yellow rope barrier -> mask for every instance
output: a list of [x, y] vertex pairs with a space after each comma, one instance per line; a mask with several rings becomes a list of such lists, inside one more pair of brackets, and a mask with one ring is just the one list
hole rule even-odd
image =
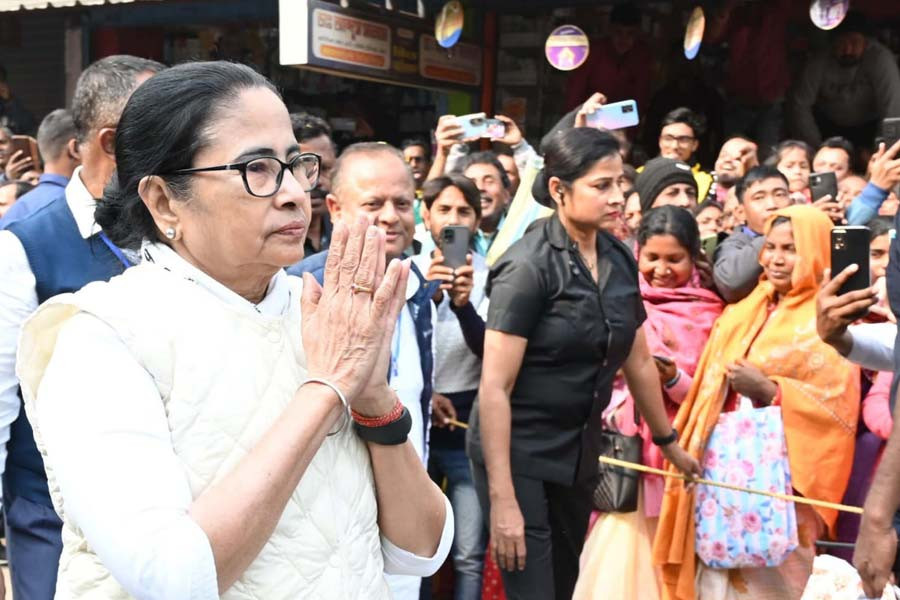
[[860, 507], [839, 504], [792, 495], [782, 493], [751, 489], [720, 482], [699, 478], [690, 477], [681, 473], [675, 473], [639, 464], [600, 455], [599, 460], [602, 463], [647, 473], [655, 474], [667, 477], [680, 479], [692, 483], [700, 483], [746, 493], [762, 495], [778, 499], [817, 507], [830, 509], [857, 514], [862, 514], [864, 510]]

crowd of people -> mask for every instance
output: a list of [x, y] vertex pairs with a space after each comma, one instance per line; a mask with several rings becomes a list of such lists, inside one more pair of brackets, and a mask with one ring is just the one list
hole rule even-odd
[[[897, 554], [894, 513], [900, 505], [900, 434], [893, 434], [896, 311], [900, 309], [900, 244], [895, 237], [900, 188], [900, 141], [862, 135], [839, 108], [828, 65], [813, 64], [791, 106], [809, 136], [788, 140], [743, 133], [723, 139], [710, 172], [699, 161], [707, 116], [682, 105], [662, 115], [654, 158], [637, 165], [629, 132], [592, 129], [587, 117], [608, 102], [589, 80], [571, 111], [534, 148], [514, 120], [499, 114], [505, 134], [491, 140], [465, 139], [457, 116], [442, 115], [428, 136], [393, 145], [370, 140], [338, 149], [327, 120], [288, 110], [272, 83], [245, 65], [197, 61], [172, 67], [125, 55], [100, 59], [81, 72], [70, 107], [50, 112], [35, 129], [41, 164], [9, 144], [28, 124], [0, 126], [0, 451], [5, 531], [15, 598], [431, 598], [450, 578], [455, 599], [755, 600], [801, 598], [818, 552], [853, 559], [870, 594], [881, 593]], [[716, 469], [743, 488], [769, 463], [783, 465], [788, 493], [829, 504], [724, 505], [689, 480]], [[641, 473], [633, 510], [610, 510], [598, 480], [614, 471], [597, 465], [611, 435], [637, 439], [641, 464], [684, 478]], [[868, 227], [870, 287], [839, 293], [861, 265], [830, 271], [831, 231], [843, 225]], [[834, 56], [840, 67], [886, 68], [856, 43], [864, 30], [855, 16], [835, 35]], [[742, 457], [710, 441], [730, 416], [750, 410], [763, 417], [738, 424]], [[835, 173], [836, 193], [819, 196], [811, 174]], [[735, 549], [738, 540], [766, 538], [756, 555]], [[716, 518], [725, 542], [705, 538]], [[865, 517], [833, 509], [866, 504]], [[786, 528], [762, 515], [791, 514]], [[900, 117], [889, 101], [877, 117]], [[837, 123], [855, 135], [831, 135]]]

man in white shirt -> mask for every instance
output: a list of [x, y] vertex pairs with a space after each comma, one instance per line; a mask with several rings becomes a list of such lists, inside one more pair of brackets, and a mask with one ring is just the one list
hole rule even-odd
[[[402, 258], [413, 241], [415, 185], [412, 174], [400, 151], [390, 145], [381, 143], [358, 143], [346, 148], [335, 164], [326, 203], [333, 222], [341, 220], [350, 225], [362, 216], [386, 233], [386, 261]], [[432, 334], [433, 328], [431, 299], [438, 285], [429, 283], [413, 263], [407, 289], [407, 305], [401, 313], [393, 335], [389, 382], [412, 417], [412, 429], [409, 437], [416, 451], [426, 465], [431, 414], [432, 376]], [[421, 584], [421, 577], [399, 575], [385, 575], [395, 600], [418, 600]], [[327, 255], [326, 251], [309, 257], [286, 271], [298, 276], [307, 271], [321, 282]]]
[[0, 235], [0, 366], [0, 470], [5, 467], [3, 479], [3, 502], [6, 509], [8, 549], [14, 596], [19, 599], [49, 599], [54, 597], [58, 562], [62, 544], [60, 537], [61, 523], [52, 506], [41, 459], [35, 446], [30, 425], [23, 409], [14, 370], [18, 336], [24, 321], [44, 300], [59, 293], [76, 291], [91, 281], [109, 278], [122, 272], [131, 261], [118, 249], [108, 244], [94, 220], [95, 198], [99, 197], [115, 168], [115, 129], [125, 104], [135, 88], [165, 66], [154, 61], [128, 56], [111, 56], [92, 64], [79, 76], [71, 107], [75, 123], [82, 163], [58, 197], [33, 214], [12, 223]]
[[[478, 390], [488, 301], [485, 292], [488, 268], [483, 257], [471, 250], [472, 237], [478, 229], [481, 213], [480, 192], [472, 181], [460, 174], [449, 174], [427, 181], [423, 189], [423, 219], [437, 249], [420, 254], [412, 259], [429, 281], [441, 281], [441, 287], [434, 296], [437, 314], [434, 339], [435, 392], [432, 397], [433, 417], [430, 444], [429, 472], [438, 485], [446, 478], [446, 490], [455, 514], [466, 516], [456, 521], [452, 553], [455, 573], [454, 584], [454, 600], [480, 599], [486, 539], [485, 524], [465, 450], [465, 432], [453, 422], [467, 422]], [[468, 264], [454, 268], [447, 266], [442, 251], [442, 231], [449, 226], [464, 227], [469, 233]]]

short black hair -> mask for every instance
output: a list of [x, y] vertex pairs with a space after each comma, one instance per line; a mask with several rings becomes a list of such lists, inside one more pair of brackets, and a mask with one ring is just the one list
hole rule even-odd
[[855, 150], [853, 144], [846, 138], [839, 136], [834, 136], [828, 138], [822, 142], [817, 151], [817, 152], [827, 148], [838, 149], [844, 150], [847, 154], [851, 162], [852, 162]]
[[11, 186], [16, 186], [15, 199], [18, 199], [35, 188], [36, 186], [29, 182], [21, 180], [6, 180], [0, 184], [0, 189]]
[[423, 137], [414, 137], [403, 139], [400, 145], [400, 150], [403, 151], [410, 147], [419, 146], [424, 149], [426, 156], [431, 156], [431, 144]]
[[479, 220], [482, 215], [480, 192], [472, 180], [458, 173], [449, 173], [427, 181], [423, 186], [423, 201], [426, 207], [430, 210], [436, 199], [445, 190], [450, 187], [455, 187], [461, 191], [466, 201], [474, 211]]
[[783, 173], [773, 166], [765, 165], [760, 165], [750, 169], [737, 183], [735, 187], [736, 196], [739, 202], [743, 204], [746, 191], [754, 184], [761, 181], [773, 178], [781, 179], [785, 184], [789, 186], [789, 182]]
[[499, 160], [496, 153], [492, 151], [481, 151], [467, 155], [461, 162], [460, 166], [456, 171], [463, 174], [468, 168], [474, 165], [481, 164], [490, 165], [496, 168], [499, 174], [502, 184], [505, 189], [509, 189], [511, 185], [508, 175]]
[[609, 132], [587, 127], [558, 130], [544, 140], [542, 144], [545, 166], [536, 178], [532, 186], [532, 195], [536, 201], [546, 206], [555, 208], [556, 204], [551, 197], [549, 189], [549, 178], [556, 177], [570, 185], [576, 180], [582, 177], [599, 161], [618, 155], [620, 148], [619, 141]]
[[247, 66], [223, 61], [185, 63], [159, 73], [135, 90], [125, 106], [117, 127], [115, 149], [117, 169], [96, 208], [95, 219], [112, 242], [122, 248], [138, 249], [144, 239], [158, 241], [157, 225], [139, 195], [139, 184], [144, 177], [154, 175], [162, 178], [177, 197], [186, 197], [190, 190], [191, 177], [187, 174], [172, 175], [177, 170], [192, 167], [196, 155], [210, 143], [208, 129], [223, 108], [235, 102], [243, 90], [257, 88], [267, 89], [278, 95], [274, 87], [266, 78]]
[[332, 134], [331, 126], [323, 119], [315, 115], [303, 112], [305, 113], [292, 113], [290, 116], [292, 128], [296, 139], [300, 143], [317, 138], [324, 135], [330, 139]]
[[681, 246], [688, 250], [692, 258], [696, 259], [700, 254], [701, 249], [699, 229], [694, 216], [686, 209], [670, 205], [666, 205], [649, 210], [644, 214], [637, 232], [637, 241], [639, 246], [643, 247], [651, 237], [658, 235], [671, 235], [676, 238]]
[[77, 137], [74, 122], [70, 112], [65, 109], [57, 109], [50, 112], [42, 121], [38, 129], [36, 138], [41, 156], [45, 162], [59, 159], [66, 150], [70, 140]]
[[870, 231], [870, 241], [872, 241], [876, 238], [890, 233], [894, 228], [894, 220], [892, 217], [884, 216], [876, 216], [866, 223], [866, 225]]
[[716, 198], [709, 197], [701, 202], [695, 207], [693, 208], [692, 213], [695, 217], [699, 216], [702, 212], [708, 208], [715, 208], [720, 211], [724, 212], [724, 207]]
[[128, 55], [112, 55], [92, 63], [81, 73], [77, 81], [71, 104], [71, 112], [77, 133], [79, 142], [84, 142], [91, 133], [104, 126], [115, 126], [128, 99], [138, 86], [137, 79], [140, 75], [147, 73], [155, 74], [167, 68], [162, 64], [155, 61]]
[[661, 123], [660, 129], [672, 124], [681, 123], [686, 125], [691, 128], [695, 138], [700, 138], [706, 133], [706, 118], [686, 107], [679, 107], [666, 114]]

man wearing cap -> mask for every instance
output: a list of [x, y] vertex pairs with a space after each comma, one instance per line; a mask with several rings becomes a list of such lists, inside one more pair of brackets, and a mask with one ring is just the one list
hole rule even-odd
[[668, 205], [678, 206], [687, 210], [691, 210], [697, 206], [698, 188], [696, 180], [690, 166], [681, 161], [663, 157], [659, 157], [648, 161], [636, 179], [634, 189], [638, 193], [642, 213], [646, 213], [650, 209]]
[[824, 138], [835, 136], [846, 137], [858, 147], [870, 147], [875, 136], [881, 119], [889, 117], [900, 117], [900, 73], [893, 55], [887, 48], [870, 37], [870, 25], [864, 15], [852, 10], [832, 33], [830, 49], [810, 59], [798, 79], [789, 102], [789, 108], [795, 136], [815, 146], [819, 146]]

